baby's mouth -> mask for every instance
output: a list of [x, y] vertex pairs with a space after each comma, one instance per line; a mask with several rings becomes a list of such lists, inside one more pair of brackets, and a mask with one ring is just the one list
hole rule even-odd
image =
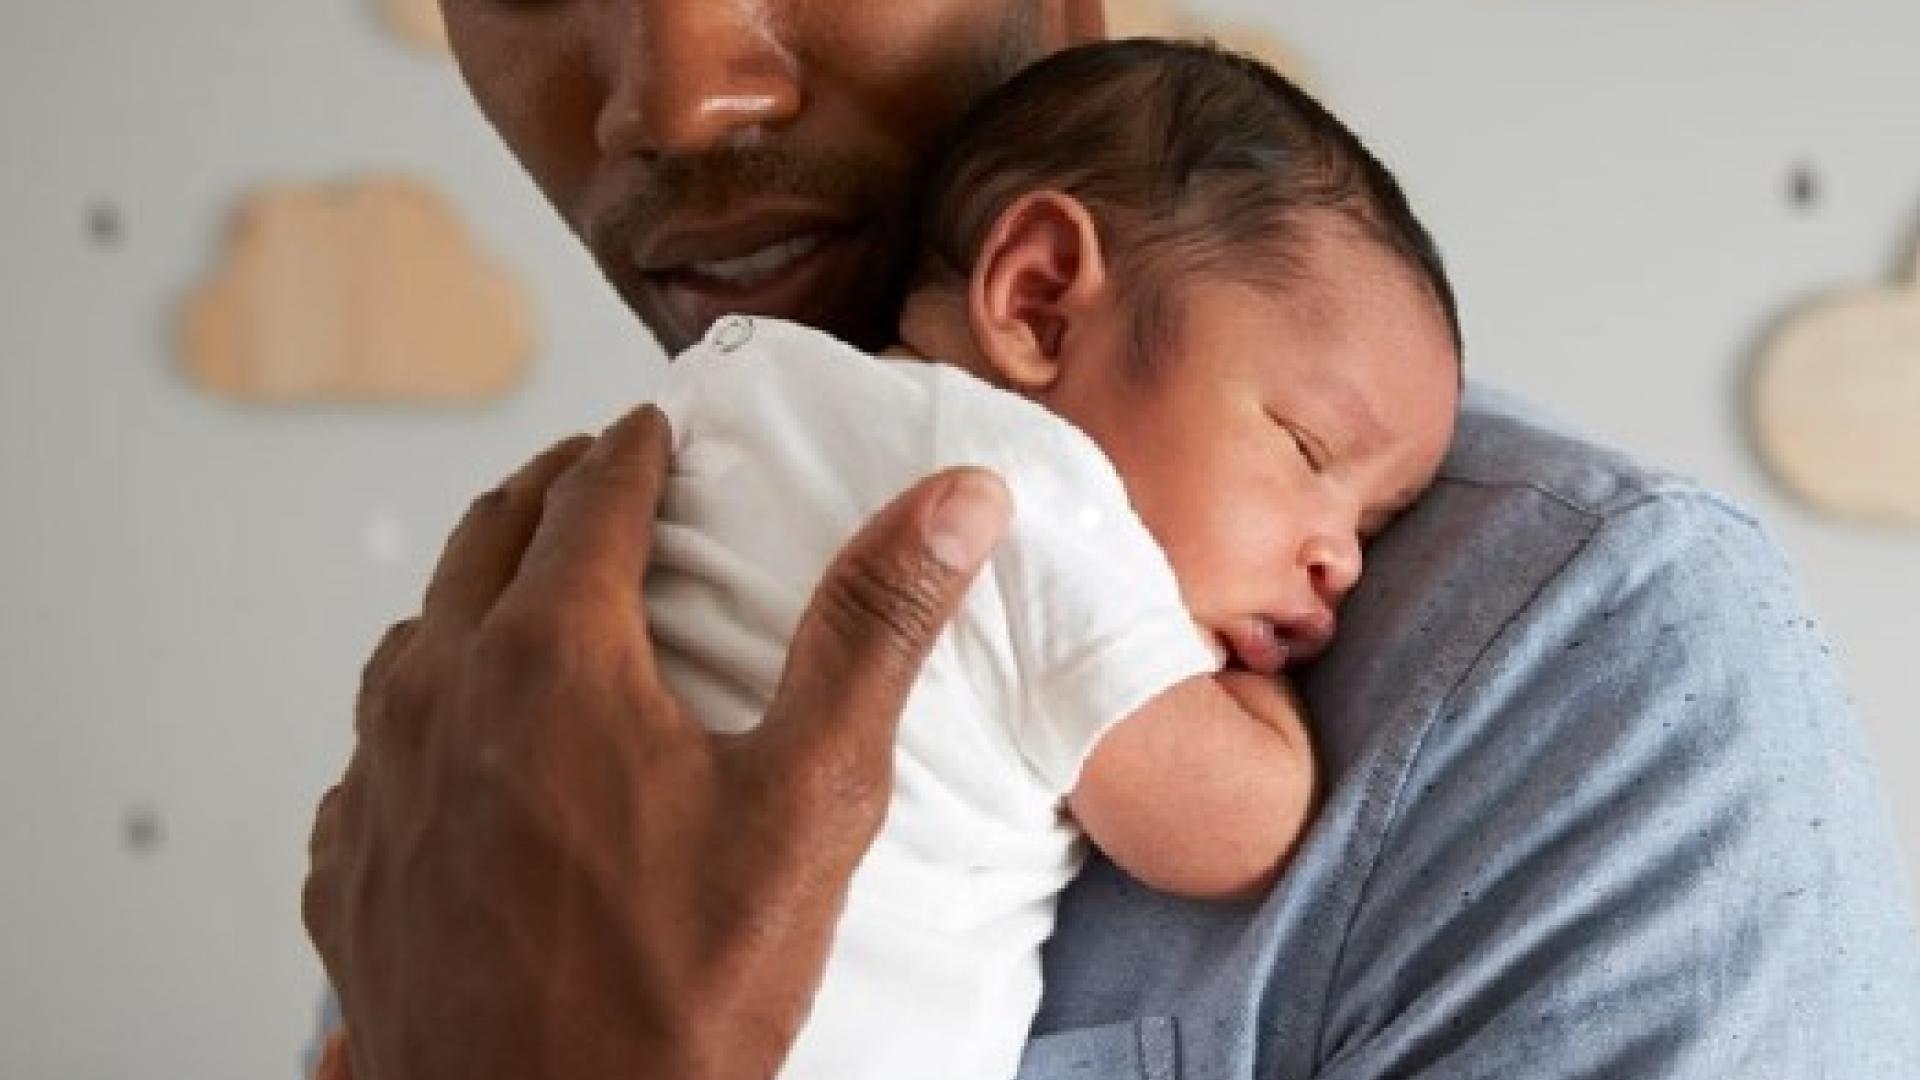
[[1291, 651], [1288, 643], [1272, 620], [1264, 617], [1251, 616], [1234, 622], [1218, 635], [1235, 665], [1261, 675], [1270, 677], [1278, 675], [1287, 665]]

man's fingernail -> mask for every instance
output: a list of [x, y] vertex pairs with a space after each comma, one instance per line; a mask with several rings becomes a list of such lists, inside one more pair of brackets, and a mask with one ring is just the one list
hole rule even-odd
[[928, 549], [935, 559], [950, 569], [968, 573], [978, 567], [1003, 534], [1008, 516], [1007, 494], [1002, 484], [989, 474], [977, 471], [962, 471], [952, 478], [941, 500], [930, 515], [927, 534]]

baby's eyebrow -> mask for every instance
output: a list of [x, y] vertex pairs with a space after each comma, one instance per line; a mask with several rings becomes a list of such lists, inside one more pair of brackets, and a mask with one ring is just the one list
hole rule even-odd
[[1390, 437], [1391, 431], [1381, 420], [1364, 395], [1351, 386], [1337, 381], [1324, 391], [1331, 400], [1337, 419], [1352, 431], [1356, 448], [1362, 448]]

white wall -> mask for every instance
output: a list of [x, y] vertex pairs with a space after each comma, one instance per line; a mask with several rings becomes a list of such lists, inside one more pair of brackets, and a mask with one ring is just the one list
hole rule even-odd
[[[0, 867], [0, 1075], [21, 1080], [187, 1075], [212, 1080], [292, 1076], [320, 978], [297, 922], [310, 805], [345, 760], [356, 670], [382, 625], [411, 609], [439, 542], [469, 496], [547, 440], [606, 420], [645, 389], [656, 357], [468, 105], [450, 67], [386, 44], [357, 0], [319, 3], [72, 1], [8, 5], [0, 26], [0, 457]], [[1521, 391], [1599, 435], [1704, 478], [1760, 509], [1799, 561], [1815, 604], [1839, 642], [1912, 850], [1920, 854], [1920, 734], [1913, 729], [1909, 613], [1920, 607], [1920, 536], [1821, 523], [1780, 498], [1748, 455], [1736, 404], [1739, 372], [1768, 318], [1811, 292], [1886, 276], [1908, 249], [1920, 219], [1920, 9], [1912, 0], [1621, 0], [1612, 4], [1467, 0], [1215, 0], [1209, 7], [1279, 26], [1315, 67], [1321, 89], [1400, 169], [1457, 267], [1477, 374]], [[207, 266], [229, 201], [256, 181], [399, 167], [439, 181], [536, 291], [545, 355], [526, 391], [484, 412], [245, 412], [199, 396], [172, 373], [169, 323], [181, 295]], [[1802, 160], [1819, 169], [1826, 197], [1812, 213], [1789, 207], [1786, 176]], [[88, 242], [86, 216], [96, 201], [120, 208], [126, 235], [111, 251]], [[127, 821], [156, 818], [160, 843], [142, 852], [127, 845]]]

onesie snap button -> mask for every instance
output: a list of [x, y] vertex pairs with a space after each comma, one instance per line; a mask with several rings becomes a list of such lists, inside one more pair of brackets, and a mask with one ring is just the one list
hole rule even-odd
[[725, 353], [731, 353], [746, 345], [752, 339], [754, 331], [753, 320], [749, 317], [741, 315], [729, 315], [718, 321], [712, 331], [712, 340], [716, 348]]

